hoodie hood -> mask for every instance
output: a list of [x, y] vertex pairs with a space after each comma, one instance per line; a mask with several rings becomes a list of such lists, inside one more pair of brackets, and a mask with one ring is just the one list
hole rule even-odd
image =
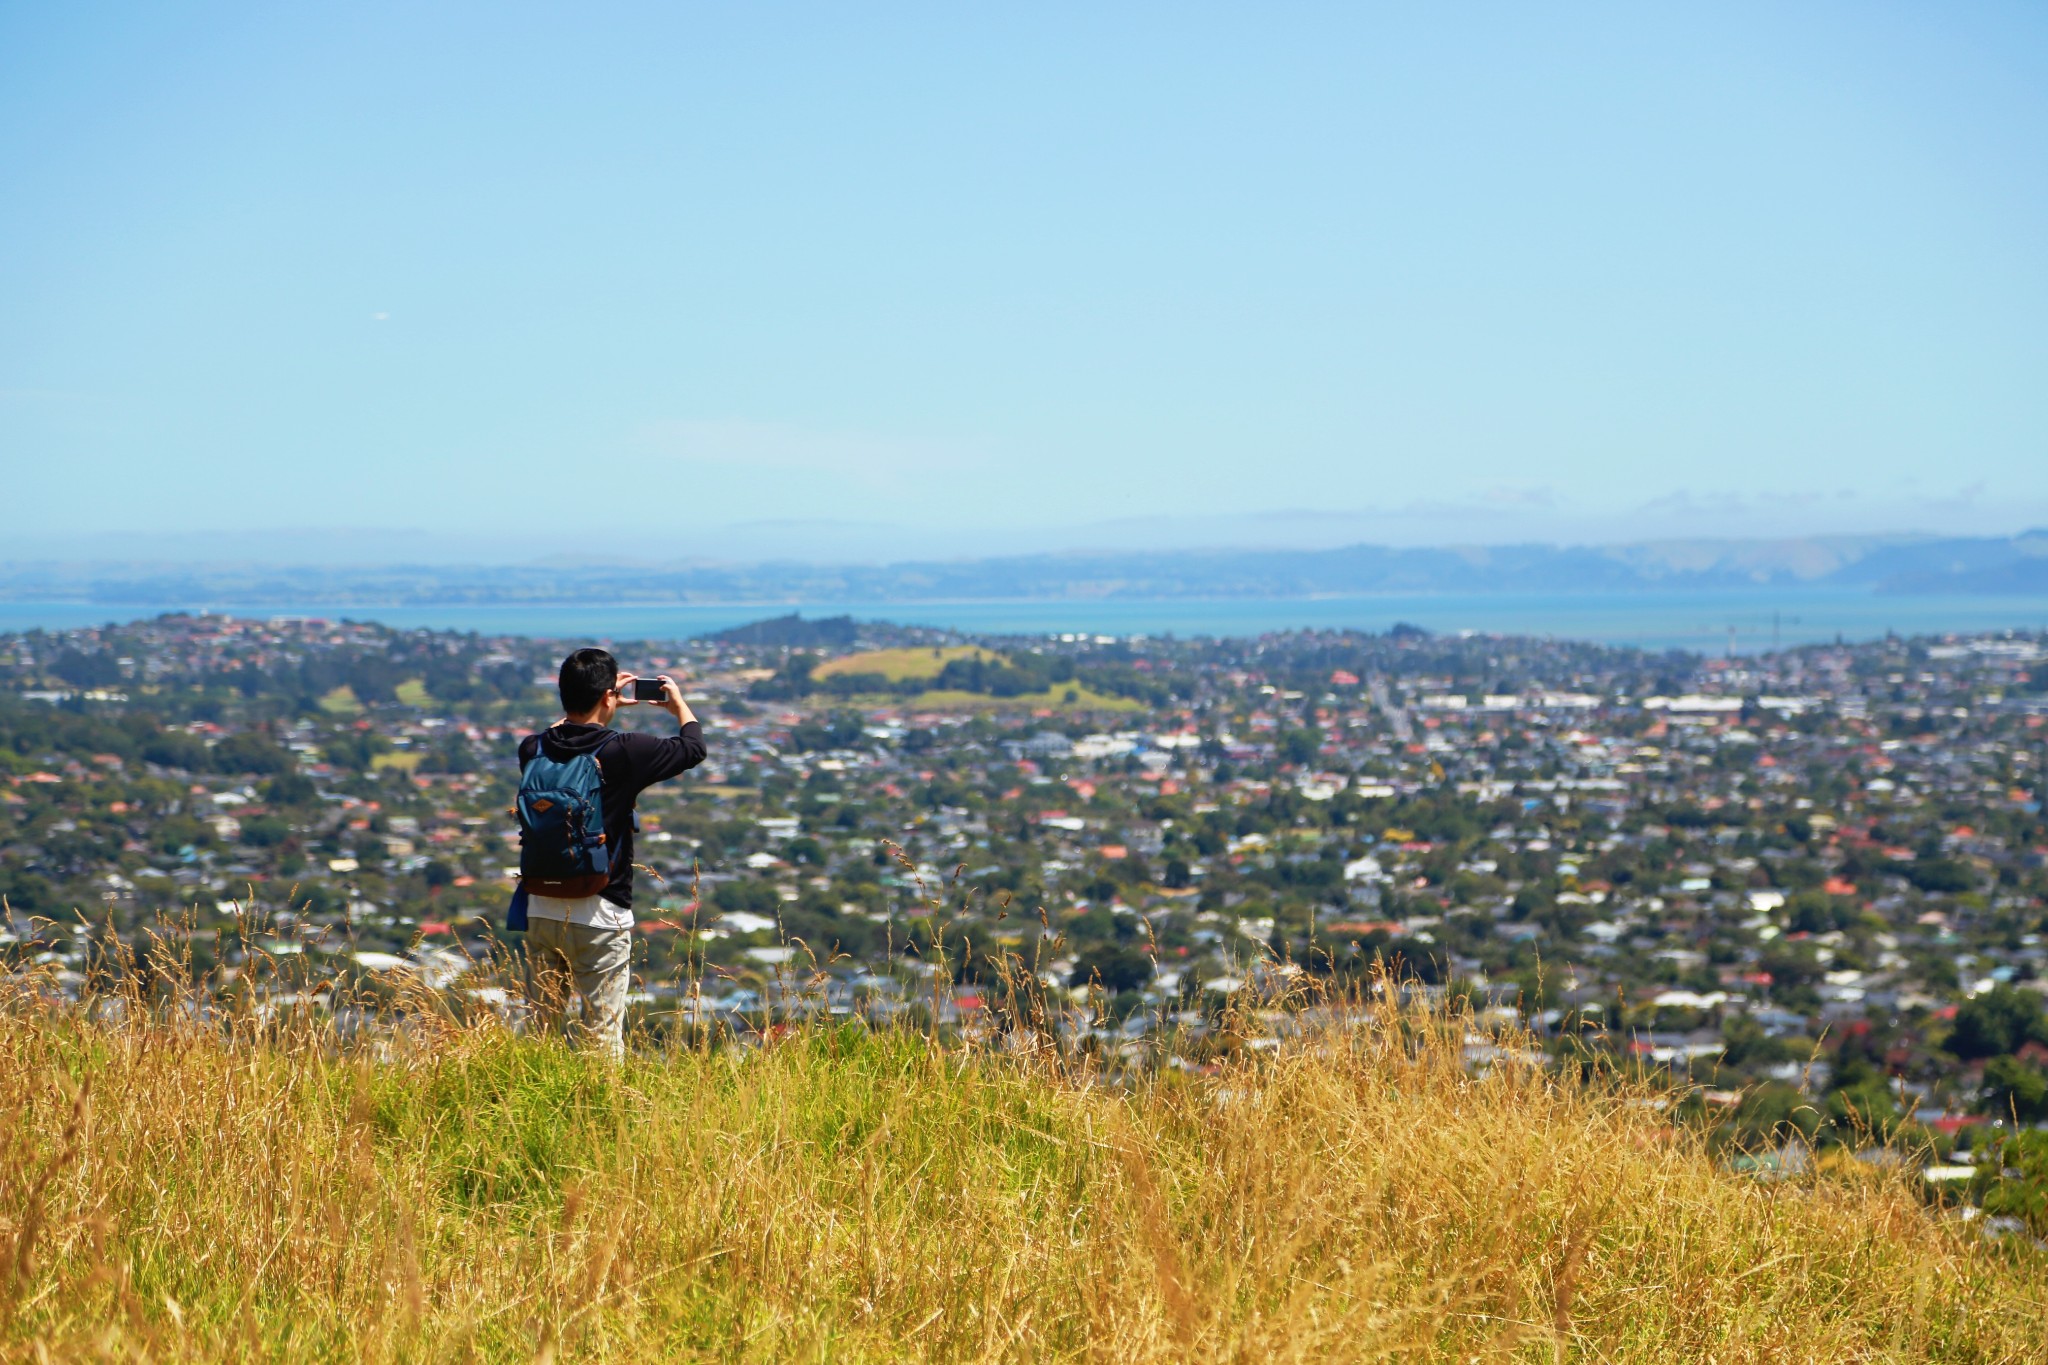
[[620, 733], [608, 727], [564, 721], [556, 724], [542, 732], [542, 748], [548, 758], [559, 762], [578, 754], [593, 753], [602, 745]]

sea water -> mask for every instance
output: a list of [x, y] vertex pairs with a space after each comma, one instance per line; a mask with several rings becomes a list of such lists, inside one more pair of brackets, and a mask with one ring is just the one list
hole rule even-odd
[[[1778, 645], [1905, 636], [2048, 629], [2048, 596], [1879, 595], [1837, 588], [1597, 593], [1433, 593], [1261, 598], [1131, 598], [861, 602], [597, 604], [303, 604], [238, 608], [233, 602], [192, 601], [183, 608], [258, 618], [306, 616], [556, 639], [682, 639], [797, 610], [807, 617], [849, 614], [856, 618], [1010, 635], [1241, 636], [1304, 628], [1382, 631], [1403, 622], [1438, 633], [1471, 632], [1541, 636], [1713, 654], [1764, 652]], [[165, 609], [104, 602], [0, 602], [0, 630], [59, 629], [149, 618]]]

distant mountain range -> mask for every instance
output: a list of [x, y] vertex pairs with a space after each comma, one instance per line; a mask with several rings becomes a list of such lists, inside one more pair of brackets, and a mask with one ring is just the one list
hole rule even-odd
[[1663, 541], [1613, 546], [1511, 545], [1429, 548], [1364, 545], [1312, 550], [1221, 549], [1070, 553], [838, 566], [791, 562], [649, 566], [532, 563], [507, 565], [274, 566], [255, 563], [0, 563], [0, 600], [101, 602], [139, 608], [215, 604], [281, 608], [550, 602], [604, 597], [617, 603], [794, 603], [1141, 598], [1269, 598], [1419, 592], [1587, 592], [1760, 589], [1798, 585], [1885, 594], [2048, 595], [2048, 529], [2008, 537], [1852, 536], [1799, 539]]

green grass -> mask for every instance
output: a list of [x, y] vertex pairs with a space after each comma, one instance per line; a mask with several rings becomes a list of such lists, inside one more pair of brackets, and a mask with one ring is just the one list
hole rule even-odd
[[1105, 1087], [1089, 1069], [943, 1045], [912, 1034], [812, 1027], [767, 1048], [639, 1055], [618, 1069], [558, 1046], [412, 1014], [410, 1043], [353, 1051], [317, 1030], [287, 1045], [170, 1022], [96, 1023], [24, 1001], [0, 1020], [0, 1357], [26, 1359], [977, 1361], [1440, 1360], [2030, 1360], [2048, 1353], [2040, 1261], [1986, 1248], [1921, 1206], [1904, 1176], [1861, 1170], [1768, 1186], [1724, 1174], [1653, 1109], [1532, 1072], [1465, 1073], [1460, 1020], [1383, 1012], [1371, 1027], [1196, 1080], [1174, 1074], [1132, 1089]]
[[343, 716], [361, 714], [363, 707], [350, 685], [343, 684], [329, 691], [320, 698], [319, 703], [320, 709], [331, 715]]
[[[907, 698], [882, 695], [832, 699], [830, 705], [840, 707], [850, 704], [895, 705], [927, 710], [1050, 709], [1083, 712], [1143, 710], [1142, 703], [1097, 691], [1078, 681], [1055, 684], [1041, 692], [1005, 697], [958, 690], [929, 690]], [[978, 659], [998, 663], [1005, 662], [1002, 655], [978, 646], [948, 646], [869, 651], [829, 661], [813, 669], [812, 678], [821, 680], [840, 675], [878, 675], [892, 682], [937, 678], [949, 662], [961, 659]]]
[[879, 675], [891, 682], [936, 678], [948, 663], [957, 660], [1001, 661], [1002, 655], [978, 646], [935, 646], [868, 651], [830, 660], [813, 669], [811, 676], [820, 680], [842, 674], [864, 674]]
[[414, 678], [400, 683], [395, 690], [396, 700], [408, 706], [423, 707], [431, 704], [432, 698], [422, 679]]

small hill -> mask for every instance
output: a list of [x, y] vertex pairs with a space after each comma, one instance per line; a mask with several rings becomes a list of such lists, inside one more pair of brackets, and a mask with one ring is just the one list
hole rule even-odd
[[850, 615], [805, 620], [800, 613], [791, 613], [785, 616], [770, 618], [708, 634], [704, 638], [728, 643], [799, 648], [848, 648], [857, 642], [858, 626]]

